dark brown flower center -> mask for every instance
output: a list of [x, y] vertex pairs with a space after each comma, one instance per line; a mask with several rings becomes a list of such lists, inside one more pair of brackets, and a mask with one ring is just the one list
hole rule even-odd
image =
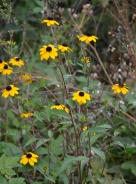
[[52, 49], [49, 45], [46, 49], [47, 52], [51, 52], [52, 50]]
[[4, 65], [4, 69], [8, 69], [8, 65]]
[[65, 44], [61, 44], [65, 47], [67, 47], [67, 44], [63, 43]]
[[17, 61], [19, 61], [21, 59], [17, 57], [17, 58], [14, 59]]
[[53, 18], [52, 17], [48, 17], [47, 20], [53, 20]]
[[26, 156], [29, 160], [32, 156], [32, 154], [28, 153], [27, 152]]
[[0, 64], [1, 63], [4, 61], [0, 60]]
[[84, 34], [89, 37], [89, 36], [93, 36], [89, 33]]
[[9, 91], [13, 88], [11, 86], [7, 86], [6, 89], [8, 91]]
[[83, 97], [84, 96], [84, 92], [79, 92], [79, 96]]
[[55, 103], [56, 106], [59, 106], [61, 104], [59, 103]]

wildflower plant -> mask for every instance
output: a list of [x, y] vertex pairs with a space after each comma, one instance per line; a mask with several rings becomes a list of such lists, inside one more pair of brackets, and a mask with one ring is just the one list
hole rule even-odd
[[[135, 33], [134, 14], [130, 24], [127, 22], [135, 9], [133, 3], [123, 0], [122, 4], [116, 0], [112, 3], [107, 1], [92, 2], [87, 4], [76, 1], [73, 6], [65, 2], [55, 1], [31, 1], [26, 1], [26, 8], [21, 1], [14, 5], [6, 5], [3, 12], [0, 6], [0, 10], [4, 16], [5, 9], [10, 10], [11, 15], [7, 17], [6, 21], [7, 29], [3, 30], [0, 42], [1, 47], [0, 70], [0, 84], [1, 93], [0, 118], [1, 122], [0, 163], [0, 183], [7, 183], [7, 178], [9, 183], [17, 183], [21, 184], [30, 183], [37, 183], [41, 184], [48, 183], [62, 183], [66, 184], [75, 183], [83, 184], [88, 183], [92, 184], [103, 183], [126, 183], [130, 181], [135, 182], [135, 138], [136, 134], [135, 117], [136, 107], [134, 102], [136, 101], [135, 78], [134, 70], [135, 68], [135, 44], [133, 40]], [[133, 10], [131, 15], [126, 10]], [[24, 17], [18, 12], [23, 12]], [[93, 33], [87, 34], [88, 31]]]

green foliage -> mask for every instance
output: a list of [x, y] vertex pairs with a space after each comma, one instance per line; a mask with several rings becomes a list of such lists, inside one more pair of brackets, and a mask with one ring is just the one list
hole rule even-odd
[[[51, 183], [66, 184], [74, 183], [85, 184], [121, 184], [125, 183], [130, 184], [134, 183], [136, 179], [136, 145], [135, 143], [136, 131], [135, 119], [136, 115], [136, 77], [135, 73], [136, 47], [134, 40], [136, 36], [135, 5], [134, 1], [118, 0], [112, 1], [108, 0], [76, 1], [65, 0], [57, 1], [53, 0], [47, 1], [35, 0], [23, 1], [25, 0], [15, 1], [2, 0], [0, 3], [0, 24], [1, 30], [0, 45], [1, 49], [0, 68], [0, 81], [1, 95], [3, 95], [5, 89], [9, 94], [9, 84], [19, 88], [16, 92], [20, 94], [13, 94], [14, 90], [7, 98], [1, 97], [0, 110], [0, 184], [23, 184], [27, 183], [38, 184], [47, 184]], [[40, 60], [39, 50], [50, 43], [57, 51], [57, 57]], [[99, 38], [95, 42], [91, 41], [88, 43], [78, 40], [80, 35], [93, 35]], [[16, 56], [20, 60], [24, 60], [24, 66], [17, 66], [13, 65], [8, 61]], [[41, 21], [51, 17], [60, 24], [49, 26]], [[59, 48], [58, 44], [66, 44], [72, 51], [62, 52]], [[85, 98], [86, 94], [90, 95], [90, 100], [86, 98], [86, 102], [82, 104], [77, 103], [79, 99]], [[128, 90], [124, 86], [125, 83], [128, 87], [129, 92], [126, 94], [118, 94], [119, 90]], [[3, 75], [8, 65], [14, 73]], [[44, 51], [42, 55], [51, 54], [51, 47], [47, 47]], [[117, 91], [112, 90], [112, 84], [120, 84]], [[73, 97], [76, 91], [80, 91], [76, 97], [78, 100], [74, 101]], [[31, 153], [37, 154], [36, 162], [34, 157], [31, 161]], [[90, 62], [82, 62], [85, 57], [89, 58]], [[23, 75], [28, 75], [28, 79], [23, 80]], [[20, 159], [24, 159], [22, 164], [20, 164]], [[34, 167], [29, 163], [34, 162]], [[56, 105], [58, 108], [51, 108]], [[4, 60], [7, 64], [2, 64]]]

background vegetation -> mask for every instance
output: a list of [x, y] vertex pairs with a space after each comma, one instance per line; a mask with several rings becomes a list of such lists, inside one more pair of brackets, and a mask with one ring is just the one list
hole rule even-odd
[[[22, 0], [18, 1], [2, 0], [0, 4], [0, 25], [1, 29], [0, 36], [0, 59], [8, 62], [12, 57], [17, 56], [22, 59], [26, 64], [22, 67], [14, 67], [14, 74], [6, 76], [1, 74], [0, 79], [0, 83], [1, 95], [3, 90], [8, 84], [13, 84], [19, 88], [19, 95], [6, 98], [0, 97], [0, 104], [0, 184], [7, 184], [70, 184], [133, 184], [136, 180], [136, 71], [135, 73], [136, 65], [136, 4], [135, 0], [63, 0], [59, 1], [55, 0]], [[40, 61], [39, 49], [44, 45], [52, 44], [56, 46], [58, 44], [66, 43], [74, 52], [61, 54], [56, 60]], [[91, 100], [85, 105], [80, 105], [72, 101], [72, 94], [78, 90], [83, 90], [91, 95]], [[24, 166], [19, 163], [21, 156], [30, 151], [38, 155], [38, 162], [33, 167], [28, 164]], [[113, 83], [118, 83], [121, 75], [121, 82], [128, 84], [129, 92], [125, 95], [115, 95], [112, 90]], [[79, 41], [77, 37], [80, 33], [96, 35], [99, 39], [97, 42], [87, 45]], [[48, 27], [40, 22], [46, 18], [51, 15], [61, 25]], [[61, 102], [70, 109], [70, 114], [54, 109], [49, 109], [57, 102]], [[25, 85], [21, 77], [28, 72], [33, 80], [31, 84]], [[26, 118], [21, 118], [19, 114], [32, 112], [33, 116]], [[89, 57], [91, 62], [87, 64], [80, 60], [85, 56]], [[86, 126], [87, 130], [82, 129]]]

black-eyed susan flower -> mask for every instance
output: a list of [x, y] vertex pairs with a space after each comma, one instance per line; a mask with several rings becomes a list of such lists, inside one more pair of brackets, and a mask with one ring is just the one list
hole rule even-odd
[[32, 166], [34, 166], [35, 162], [36, 164], [37, 162], [38, 155], [35, 154], [31, 152], [29, 152], [27, 153], [21, 157], [20, 164], [26, 165], [28, 163]]
[[48, 46], [44, 45], [40, 50], [40, 56], [41, 62], [43, 59], [48, 60], [49, 58], [49, 57], [53, 59], [55, 59], [58, 55], [57, 50], [53, 45], [49, 44]]
[[60, 50], [62, 52], [67, 52], [65, 51], [70, 52], [73, 51], [66, 45], [68, 44], [61, 44], [63, 45], [58, 45], [58, 50]]
[[1, 64], [0, 67], [0, 73], [4, 75], [11, 75], [9, 74], [13, 73], [13, 69], [7, 64]]
[[90, 100], [90, 94], [88, 94], [83, 91], [79, 91], [75, 92], [72, 96], [73, 96], [72, 99], [73, 101], [77, 101], [80, 105], [82, 104], [86, 104], [86, 101], [89, 100]]
[[2, 97], [7, 98], [10, 94], [10, 96], [14, 96], [19, 93], [19, 88], [18, 88], [13, 85], [8, 85], [2, 92]]
[[88, 129], [89, 128], [86, 126], [81, 129], [84, 131]]
[[116, 95], [116, 93], [120, 94], [119, 93], [125, 94], [129, 92], [128, 87], [127, 88], [126, 84], [120, 84], [122, 85], [118, 84], [114, 84], [112, 87], [112, 89]]
[[20, 67], [24, 66], [24, 61], [22, 60], [18, 57], [13, 57], [15, 58], [11, 58], [9, 62], [11, 64], [14, 66], [19, 66]]
[[87, 44], [88, 44], [92, 41], [96, 42], [97, 38], [98, 39], [96, 36], [86, 35], [81, 35], [77, 37], [79, 38], [78, 39], [81, 41], [86, 43]]
[[46, 23], [48, 27], [49, 26], [50, 28], [50, 26], [55, 24], [58, 25], [60, 24], [56, 21], [52, 19], [54, 18], [49, 17], [48, 18], [42, 21], [41, 23]]
[[85, 56], [80, 60], [85, 63], [88, 63], [92, 60], [88, 57], [85, 57]]
[[25, 85], [33, 83], [32, 82], [32, 77], [27, 73], [24, 75], [22, 75], [21, 79], [24, 81]]
[[28, 113], [24, 113], [20, 114], [20, 117], [23, 118], [27, 118], [33, 116], [33, 113], [29, 112]]
[[51, 106], [51, 109], [63, 110], [67, 113], [69, 113], [69, 110], [65, 105], [57, 103], [55, 105]]

